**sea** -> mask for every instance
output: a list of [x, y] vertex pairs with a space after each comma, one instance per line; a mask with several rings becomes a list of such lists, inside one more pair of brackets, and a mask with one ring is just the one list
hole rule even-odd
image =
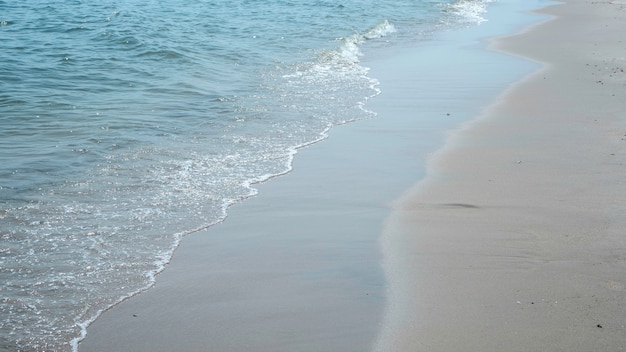
[[362, 62], [366, 52], [383, 52], [397, 46], [418, 45], [437, 37], [437, 33], [480, 25], [496, 0], [198, 0], [191, 2], [179, 0], [0, 0], [0, 351], [76, 351], [89, 326], [104, 310], [152, 286], [158, 273], [165, 267], [182, 238], [225, 220], [230, 206], [257, 194], [255, 185], [289, 172], [298, 149], [325, 139], [334, 126], [376, 118], [376, 112], [367, 109], [367, 101], [382, 92], [377, 80]]

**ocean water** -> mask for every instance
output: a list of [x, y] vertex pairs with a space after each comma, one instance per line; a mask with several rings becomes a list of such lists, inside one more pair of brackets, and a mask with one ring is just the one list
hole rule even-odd
[[169, 260], [181, 238], [225, 219], [229, 206], [256, 194], [254, 184], [288, 172], [298, 148], [324, 139], [332, 126], [375, 117], [375, 113], [364, 108], [367, 101], [379, 93], [376, 80], [361, 63], [362, 50], [386, 50], [392, 46], [429, 40], [438, 32], [480, 24], [491, 0], [325, 0], [229, 1], [199, 0], [191, 3], [179, 0], [51, 0], [0, 1], [0, 351], [75, 351], [88, 326], [103, 310], [153, 285], [155, 276]]

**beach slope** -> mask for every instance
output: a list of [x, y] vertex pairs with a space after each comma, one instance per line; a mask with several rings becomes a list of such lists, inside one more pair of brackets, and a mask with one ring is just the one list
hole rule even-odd
[[427, 177], [395, 202], [392, 215], [387, 219], [382, 240], [386, 273], [390, 284], [389, 299], [384, 328], [378, 343], [379, 351], [625, 351], [626, 345], [626, 115], [626, 6], [624, 1], [598, 1], [570, 0], [539, 11], [555, 18], [515, 36], [498, 39], [492, 44], [495, 49], [542, 63], [544, 68], [510, 88], [479, 119], [450, 135], [445, 147], [431, 158]]

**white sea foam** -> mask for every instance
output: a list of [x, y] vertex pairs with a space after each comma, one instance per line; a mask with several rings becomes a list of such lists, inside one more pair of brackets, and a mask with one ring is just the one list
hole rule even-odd
[[450, 12], [455, 14], [458, 18], [456, 21], [468, 23], [480, 24], [481, 23], [487, 21], [484, 16], [487, 11], [489, 4], [494, 0], [461, 0], [444, 5]]

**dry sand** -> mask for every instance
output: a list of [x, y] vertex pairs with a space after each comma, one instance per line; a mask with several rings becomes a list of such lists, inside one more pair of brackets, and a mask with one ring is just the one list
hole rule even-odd
[[494, 41], [494, 48], [546, 64], [542, 70], [512, 87], [479, 119], [450, 135], [445, 148], [431, 158], [428, 177], [395, 203], [393, 213], [387, 220], [382, 240], [385, 268], [390, 283], [389, 300], [384, 327], [377, 346], [379, 351], [626, 351], [626, 164], [626, 6], [623, 1], [599, 1], [569, 0], [539, 11], [556, 17], [519, 35]]

